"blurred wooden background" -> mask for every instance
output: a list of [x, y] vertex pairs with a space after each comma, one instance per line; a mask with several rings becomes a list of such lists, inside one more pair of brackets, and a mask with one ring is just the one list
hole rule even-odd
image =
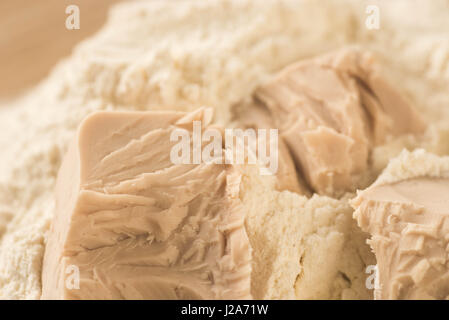
[[[4, 100], [18, 95], [27, 88], [32, 86], [45, 77], [60, 58], [68, 56], [76, 43], [94, 33], [103, 25], [107, 16], [108, 8], [121, 0], [0, 0], [0, 100]], [[65, 24], [67, 16], [65, 12], [67, 5], [78, 5], [80, 12], [80, 30], [67, 30]]]

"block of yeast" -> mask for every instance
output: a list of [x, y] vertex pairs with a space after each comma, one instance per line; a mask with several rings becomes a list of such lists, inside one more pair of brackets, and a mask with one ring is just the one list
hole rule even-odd
[[412, 153], [404, 152], [397, 158], [393, 160], [374, 184], [365, 190], [359, 192], [357, 198], [351, 202], [356, 211], [354, 215], [362, 229], [371, 234], [370, 244], [376, 256], [377, 262], [379, 285], [374, 296], [378, 299], [449, 299], [449, 157], [440, 157], [418, 150]]
[[362, 183], [369, 165], [369, 155], [372, 147], [386, 142], [389, 138], [407, 133], [418, 134], [425, 130], [425, 124], [408, 100], [389, 81], [381, 65], [371, 53], [353, 48], [348, 48], [343, 50], [295, 63], [287, 67], [276, 76], [258, 89], [255, 94], [256, 99], [262, 102], [270, 111], [275, 123], [288, 146], [296, 163], [312, 190], [320, 194], [339, 196], [348, 191], [355, 191]]
[[201, 121], [204, 131], [212, 117], [210, 109], [200, 109], [194, 113], [166, 112], [97, 112], [83, 121], [60, 169], [56, 189], [56, 212], [48, 237], [42, 271], [42, 299], [250, 299], [251, 250], [244, 226], [244, 213], [238, 196], [240, 175], [233, 165], [211, 163], [187, 164], [173, 164], [170, 158], [171, 150], [177, 142], [169, 139], [174, 130], [181, 129], [191, 133], [193, 121]]

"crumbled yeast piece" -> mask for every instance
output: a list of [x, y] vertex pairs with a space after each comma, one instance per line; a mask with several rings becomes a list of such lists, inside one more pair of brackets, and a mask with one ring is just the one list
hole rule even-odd
[[407, 100], [389, 84], [380, 67], [371, 53], [351, 48], [290, 65], [278, 74], [275, 78], [259, 88], [254, 96], [267, 106], [291, 152], [295, 161], [313, 191], [322, 194], [339, 196], [348, 191], [353, 191], [362, 183], [363, 177], [368, 168], [369, 154], [372, 147], [384, 143], [389, 137], [410, 133], [422, 133], [425, 129], [425, 123]]
[[377, 258], [379, 285], [374, 296], [378, 299], [449, 299], [449, 204], [447, 195], [449, 194], [449, 157], [438, 157], [420, 150], [412, 153], [404, 152], [387, 167], [385, 171], [373, 185], [359, 193], [352, 203], [356, 210], [354, 214], [360, 227], [372, 235], [369, 242]]

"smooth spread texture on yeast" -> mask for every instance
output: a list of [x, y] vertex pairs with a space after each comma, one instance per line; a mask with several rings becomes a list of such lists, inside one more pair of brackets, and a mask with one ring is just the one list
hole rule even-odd
[[[170, 142], [170, 134], [176, 128], [192, 129], [192, 120], [199, 120], [208, 125], [211, 115], [204, 109], [190, 114], [171, 112], [102, 112], [91, 115], [82, 123], [59, 172], [56, 190], [56, 210], [45, 252], [42, 275], [42, 299], [250, 299], [251, 250], [244, 226], [244, 214], [239, 198], [240, 175], [232, 166], [212, 164], [173, 165], [170, 159], [170, 149], [176, 142]], [[66, 286], [74, 266], [80, 269], [79, 289]]]
[[381, 299], [449, 299], [449, 203], [447, 195], [449, 194], [449, 178], [417, 177], [387, 184], [375, 185], [359, 193], [353, 204], [356, 209], [355, 216], [360, 227], [371, 234], [372, 238], [369, 242], [377, 258], [378, 273], [380, 286], [376, 292], [376, 298]]
[[310, 186], [317, 193], [337, 196], [347, 191], [354, 191], [359, 185], [368, 166], [370, 151], [373, 146], [384, 143], [389, 137], [409, 133], [422, 133], [425, 128], [423, 121], [406, 99], [390, 85], [382, 73], [372, 54], [354, 49], [345, 49], [338, 52], [303, 61], [289, 66], [273, 79], [258, 89], [255, 96], [269, 108], [272, 116], [290, 150], [297, 165], [301, 170]]

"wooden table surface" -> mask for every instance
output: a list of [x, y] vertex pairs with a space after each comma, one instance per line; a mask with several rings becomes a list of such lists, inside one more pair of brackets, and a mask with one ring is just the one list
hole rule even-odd
[[[121, 0], [0, 0], [0, 99], [5, 100], [18, 95], [27, 88], [32, 86], [45, 77], [58, 60], [70, 54], [75, 44], [97, 31], [105, 22], [109, 6]], [[80, 10], [80, 30], [67, 30], [65, 23], [68, 14], [64, 12], [68, 5], [77, 5]]]

